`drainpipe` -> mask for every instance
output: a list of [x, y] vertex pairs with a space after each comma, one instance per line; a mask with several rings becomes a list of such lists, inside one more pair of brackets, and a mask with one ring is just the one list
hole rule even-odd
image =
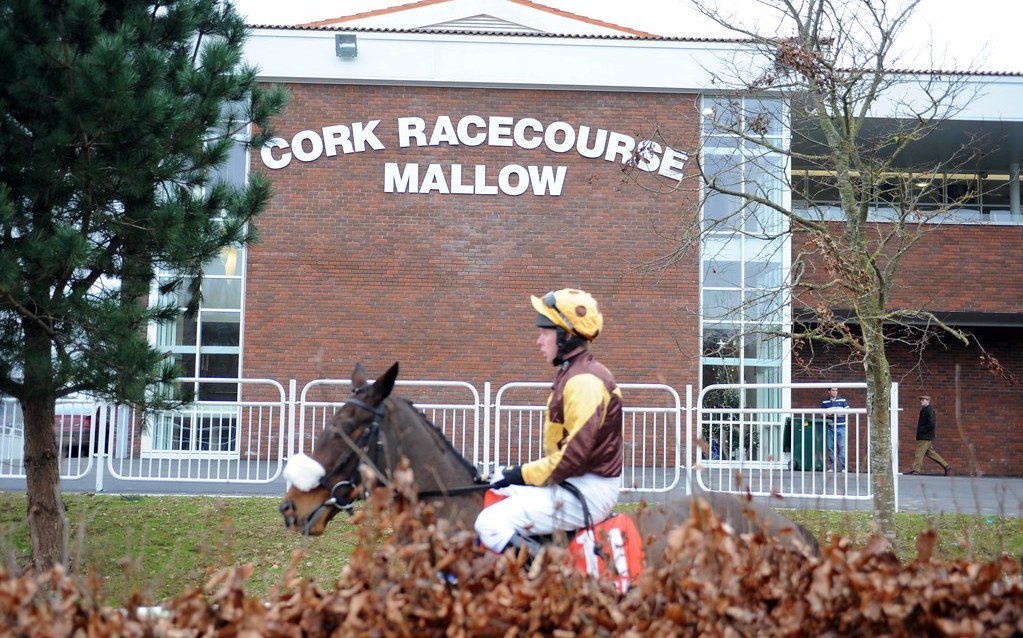
[[1010, 207], [1010, 214], [1014, 217], [1021, 215], [1020, 206], [1020, 162], [1014, 162], [1010, 164], [1010, 181], [1009, 185]]

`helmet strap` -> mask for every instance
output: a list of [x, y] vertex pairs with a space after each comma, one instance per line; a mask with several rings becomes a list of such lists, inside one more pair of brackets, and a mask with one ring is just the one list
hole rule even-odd
[[557, 336], [556, 341], [557, 349], [557, 353], [551, 364], [556, 367], [561, 365], [565, 360], [565, 356], [580, 347], [584, 346], [589, 342], [584, 338], [571, 333], [560, 326], [556, 328]]

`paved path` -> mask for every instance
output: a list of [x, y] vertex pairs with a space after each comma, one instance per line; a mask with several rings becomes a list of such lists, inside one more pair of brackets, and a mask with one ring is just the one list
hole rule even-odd
[[963, 476], [948, 476], [905, 475], [899, 478], [899, 511], [931, 513], [950, 512], [987, 515], [1023, 516], [1023, 478], [979, 478]]
[[[898, 484], [898, 511], [933, 514], [948, 513], [973, 514], [988, 516], [1023, 516], [1023, 478], [1006, 478], [1002, 477], [982, 478], [958, 476], [901, 475]], [[872, 501], [868, 499], [848, 500], [825, 495], [776, 498], [760, 497], [753, 499], [778, 508], [835, 510], [872, 510]], [[622, 499], [629, 502], [644, 499], [650, 503], [672, 498], [670, 495], [628, 494]]]
[[[938, 514], [943, 513], [977, 514], [987, 516], [1023, 516], [1023, 478], [980, 478], [960, 476], [901, 475], [898, 485], [898, 511]], [[283, 478], [267, 484], [215, 484], [179, 481], [124, 481], [108, 478], [104, 483], [103, 494], [182, 494], [280, 497], [286, 489]], [[870, 499], [850, 500], [835, 498], [834, 475], [830, 475], [830, 482], [821, 482], [824, 494], [799, 498], [757, 498], [775, 507], [832, 510], [868, 510], [872, 508]], [[61, 488], [67, 492], [96, 492], [95, 480], [90, 478], [64, 481]], [[24, 478], [0, 478], [0, 491], [25, 491]], [[672, 496], [646, 493], [625, 493], [622, 500], [656, 502]], [[854, 478], [850, 475], [849, 482], [841, 482], [841, 490], [847, 493], [856, 493], [852, 486]], [[865, 475], [856, 490], [866, 494]], [[824, 476], [817, 473], [817, 481]], [[679, 486], [674, 493], [684, 489]]]

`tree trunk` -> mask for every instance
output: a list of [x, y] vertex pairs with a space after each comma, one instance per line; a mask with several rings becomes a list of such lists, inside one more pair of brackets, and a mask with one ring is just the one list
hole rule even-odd
[[24, 461], [26, 473], [27, 501], [27, 513], [31, 538], [31, 560], [38, 574], [56, 564], [67, 564], [66, 513], [60, 486], [60, 460], [55, 429], [55, 409], [56, 397], [51, 337], [44, 323], [34, 319], [27, 319], [22, 322], [26, 340], [25, 347], [24, 392], [18, 397], [24, 417]]
[[[861, 323], [864, 352], [863, 362], [867, 387], [867, 410], [870, 427], [871, 445], [869, 451], [872, 472], [873, 506], [874, 519], [884, 537], [893, 545], [896, 539], [894, 483], [892, 452], [891, 422], [889, 408], [891, 404], [891, 373], [885, 350], [884, 322], [880, 319], [867, 319]], [[882, 313], [872, 313], [876, 318]]]
[[48, 569], [55, 564], [67, 564], [66, 545], [66, 513], [61, 491], [59, 460], [54, 425], [54, 400], [33, 399], [21, 402], [25, 422], [24, 459], [27, 481], [27, 510], [31, 539], [31, 560], [37, 573]]

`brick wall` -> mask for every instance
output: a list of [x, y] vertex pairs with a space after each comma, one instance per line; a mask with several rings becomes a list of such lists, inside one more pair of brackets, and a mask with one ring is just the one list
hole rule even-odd
[[[922, 353], [894, 341], [888, 350], [893, 379], [901, 384], [900, 466], [907, 472], [912, 463], [919, 406], [918, 396], [929, 394], [938, 416], [937, 450], [960, 472], [982, 475], [1023, 475], [1023, 416], [1014, 401], [1019, 388], [989, 371], [980, 359], [981, 349], [975, 343], [967, 348], [947, 336], [930, 342]], [[919, 242], [905, 254], [899, 268], [889, 308], [921, 308], [936, 312], [1021, 313], [1023, 309], [1023, 256], [1017, 248], [1023, 244], [1023, 226], [947, 225], [928, 225]], [[972, 333], [986, 351], [997, 359], [1018, 383], [1023, 382], [1023, 341], [1019, 327], [960, 327]], [[815, 346], [810, 367], [815, 373], [793, 370], [794, 381], [863, 381], [862, 365], [845, 361], [844, 354]], [[850, 393], [847, 398], [862, 407], [865, 397]], [[937, 465], [925, 460], [925, 471], [937, 471]], [[804, 244], [798, 236], [793, 242]], [[837, 234], [842, 227], [834, 225]]]
[[[932, 224], [925, 226], [919, 241], [905, 253], [898, 267], [891, 295], [890, 308], [924, 308], [937, 312], [1023, 313], [1023, 253], [1018, 249], [1023, 243], [1023, 226], [1009, 226], [985, 224]], [[806, 271], [807, 280], [820, 282], [827, 276], [822, 267], [811, 259]], [[793, 240], [794, 247], [805, 249], [805, 238], [797, 232]], [[834, 222], [831, 226], [835, 238], [840, 238], [842, 225]], [[879, 231], [887, 232], [890, 225], [882, 224]]]
[[[386, 148], [292, 164], [283, 170], [269, 171], [255, 154], [251, 169], [270, 176], [276, 197], [257, 225], [262, 240], [251, 248], [247, 273], [244, 376], [282, 379], [347, 378], [357, 361], [374, 377], [395, 361], [402, 363], [400, 378], [504, 382], [551, 379], [553, 371], [539, 356], [528, 295], [569, 286], [585, 288], [597, 298], [606, 317], [605, 329], [593, 350], [624, 382], [696, 383], [698, 367], [698, 273], [695, 254], [665, 273], [644, 271], [643, 264], [668, 253], [677, 245], [671, 234], [696, 210], [691, 180], [680, 183], [643, 172], [635, 182], [615, 163], [540, 148], [441, 146], [399, 149], [394, 123], [397, 117], [418, 116], [430, 123], [443, 114], [455, 121], [465, 115], [525, 117], [607, 129], [640, 139], [651, 138], [688, 152], [695, 150], [699, 124], [696, 96], [559, 91], [307, 85], [290, 85], [291, 102], [274, 127], [288, 141], [298, 131], [379, 119], [375, 133]], [[421, 176], [429, 163], [464, 165], [467, 176], [475, 165], [485, 165], [491, 177], [508, 164], [568, 167], [561, 197], [525, 195], [387, 194], [383, 188], [384, 162], [419, 163]]]

